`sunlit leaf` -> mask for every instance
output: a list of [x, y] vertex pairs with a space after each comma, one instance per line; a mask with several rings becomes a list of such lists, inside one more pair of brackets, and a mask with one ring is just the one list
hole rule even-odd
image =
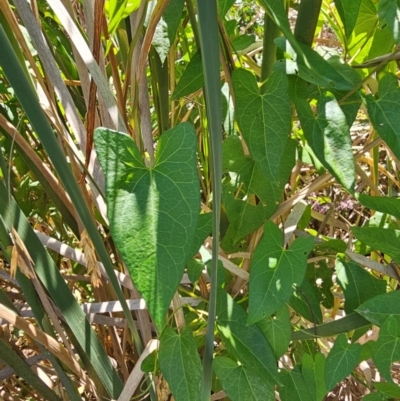
[[196, 136], [193, 128], [189, 123], [184, 123], [169, 131], [164, 132], [158, 144], [157, 153], [157, 160], [154, 168], [146, 168], [134, 141], [127, 135], [104, 129], [97, 129], [95, 135], [96, 148], [106, 179], [108, 214], [113, 238], [128, 268], [134, 283], [145, 299], [150, 312], [158, 328], [163, 328], [166, 313], [180, 280], [191, 249], [199, 215], [199, 183], [196, 165]]
[[357, 19], [360, 6], [361, 0], [336, 0], [335, 3], [337, 9], [343, 23], [347, 39], [350, 36], [355, 26]]

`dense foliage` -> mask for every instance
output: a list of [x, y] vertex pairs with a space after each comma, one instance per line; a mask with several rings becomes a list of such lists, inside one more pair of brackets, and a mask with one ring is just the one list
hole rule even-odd
[[0, 1], [0, 398], [7, 400], [122, 400], [139, 399], [189, 401], [227, 400], [238, 401], [314, 401], [344, 399], [373, 401], [399, 399], [400, 325], [400, 268], [400, 173], [400, 92], [398, 81], [400, 3], [396, 0], [198, 0], [104, 0], [72, 2], [62, 0]]

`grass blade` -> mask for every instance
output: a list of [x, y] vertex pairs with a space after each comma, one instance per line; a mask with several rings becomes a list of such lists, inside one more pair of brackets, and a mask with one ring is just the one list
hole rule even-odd
[[214, 343], [214, 331], [216, 311], [217, 278], [218, 260], [221, 199], [222, 157], [222, 136], [221, 97], [218, 21], [217, 4], [215, 0], [197, 0], [200, 38], [204, 76], [205, 94], [207, 113], [208, 127], [210, 138], [212, 176], [213, 204], [213, 245], [210, 300], [208, 314], [208, 322], [207, 326], [205, 350], [203, 364], [203, 375], [201, 395], [201, 401], [207, 401], [210, 399], [212, 374], [212, 363]]

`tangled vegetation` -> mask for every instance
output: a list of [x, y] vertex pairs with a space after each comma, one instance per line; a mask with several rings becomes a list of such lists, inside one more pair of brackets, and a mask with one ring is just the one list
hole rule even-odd
[[68, 400], [289, 401], [354, 400], [379, 401], [400, 399], [399, 375], [400, 349], [400, 199], [400, 97], [398, 63], [400, 56], [400, 3], [396, 0], [98, 0], [94, 1], [40, 0], [0, 0], [0, 398], [6, 400]]

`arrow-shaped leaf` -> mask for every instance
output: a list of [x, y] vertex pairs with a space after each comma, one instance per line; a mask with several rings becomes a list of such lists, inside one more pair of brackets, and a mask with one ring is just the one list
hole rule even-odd
[[181, 330], [180, 334], [176, 334], [172, 328], [167, 327], [161, 336], [160, 340], [159, 361], [161, 371], [168, 383], [175, 400], [178, 401], [200, 401], [201, 373], [202, 370], [200, 358], [197, 350], [197, 346], [190, 329], [186, 327]]
[[380, 372], [388, 381], [393, 382], [391, 374], [391, 367], [393, 362], [400, 361], [400, 316], [393, 315], [388, 317], [382, 326], [380, 331], [378, 340], [374, 343], [372, 351], [372, 358]]
[[357, 343], [349, 344], [346, 335], [342, 334], [337, 337], [334, 345], [327, 357], [325, 367], [325, 380], [327, 389], [330, 390], [343, 379], [348, 376], [358, 363], [361, 353], [361, 345]]
[[268, 383], [265, 379], [260, 376], [255, 374], [253, 370], [249, 369], [244, 365], [239, 365], [229, 358], [223, 357], [216, 357], [213, 362], [213, 367], [217, 376], [220, 380], [223, 388], [228, 396], [233, 401], [271, 401], [275, 400], [275, 396], [272, 384]]
[[192, 244], [199, 214], [200, 193], [196, 161], [196, 135], [191, 124], [185, 123], [163, 133], [158, 144], [156, 165], [152, 168], [145, 167], [135, 143], [128, 135], [101, 128], [96, 130], [95, 137], [96, 148], [106, 179], [108, 214], [113, 238], [128, 268], [135, 285], [146, 301], [149, 310], [158, 328], [163, 328], [164, 319], [172, 298], [180, 281]]
[[384, 141], [386, 142], [397, 158], [400, 158], [400, 116], [397, 112], [400, 106], [400, 88], [398, 87], [397, 76], [390, 74], [386, 74], [381, 80], [379, 84], [379, 98], [375, 99], [372, 95], [367, 96], [366, 99], [369, 116], [374, 127]]
[[249, 286], [249, 311], [248, 324], [254, 323], [264, 318], [269, 316], [280, 308], [290, 297], [294, 291], [293, 284], [297, 283], [299, 284], [303, 281], [307, 267], [307, 257], [314, 245], [314, 241], [311, 237], [297, 238], [292, 244], [288, 250], [283, 247], [283, 237], [281, 231], [273, 222], [269, 221], [265, 224], [263, 236], [254, 253], [251, 265], [250, 281]]

